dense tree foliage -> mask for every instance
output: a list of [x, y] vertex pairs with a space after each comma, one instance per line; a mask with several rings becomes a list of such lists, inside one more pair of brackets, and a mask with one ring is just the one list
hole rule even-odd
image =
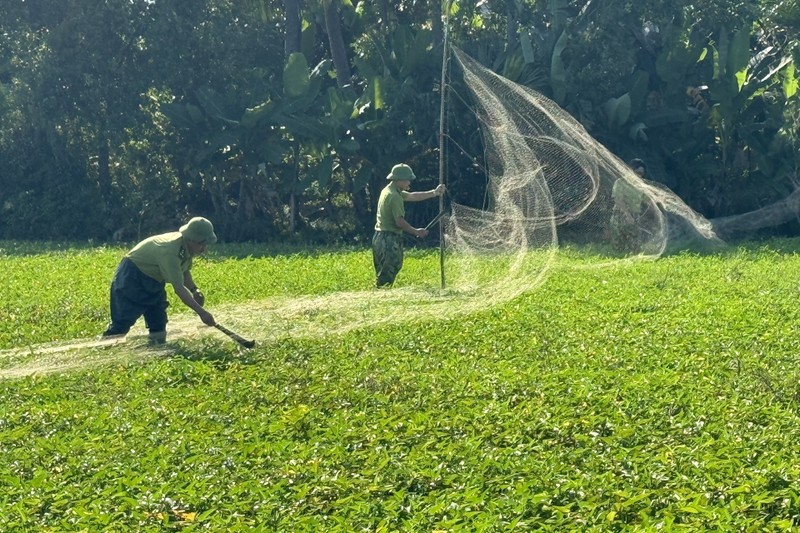
[[[132, 239], [174, 226], [191, 213], [212, 217], [226, 240], [353, 240], [369, 235], [375, 201], [390, 166], [399, 161], [409, 162], [431, 185], [438, 175], [438, 123], [445, 14], [452, 41], [491, 68], [554, 99], [621, 158], [642, 157], [648, 161], [652, 178], [669, 186], [707, 217], [718, 217], [756, 209], [791, 194], [798, 180], [797, 38], [800, 16], [796, 3], [767, 0], [637, 1], [559, 0], [452, 0], [447, 2], [326, 0], [197, 0], [132, 0], [124, 3], [89, 0], [23, 0], [5, 3], [0, 18], [0, 238]], [[480, 206], [485, 179], [481, 172], [482, 145], [456, 71], [449, 80], [447, 177], [453, 199]]]

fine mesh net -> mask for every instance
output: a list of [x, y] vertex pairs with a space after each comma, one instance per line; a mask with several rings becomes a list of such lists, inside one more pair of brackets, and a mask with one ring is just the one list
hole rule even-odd
[[[425, 286], [403, 286], [401, 272], [399, 288], [267, 299], [225, 306], [211, 305], [215, 318], [266, 349], [285, 340], [323, 338], [384, 324], [396, 326], [413, 321], [424, 323], [470, 313], [507, 301], [542, 284], [556, 260], [559, 245], [590, 247], [612, 259], [657, 257], [670, 248], [717, 246], [719, 242], [710, 224], [666, 188], [644, 181], [596, 141], [572, 117], [542, 95], [491, 72], [457, 49], [453, 52], [472, 94], [485, 145], [488, 179], [487, 204], [479, 208], [454, 204], [444, 222], [446, 290], [440, 290], [438, 271], [430, 257], [430, 283]], [[144, 332], [130, 334], [127, 342], [79, 340], [0, 351], [0, 379], [67, 371], [152, 358], [172, 354], [176, 345], [154, 350], [146, 346]], [[170, 317], [168, 340], [232, 344], [213, 328], [203, 327], [195, 315], [186, 313]], [[366, 259], [363, 268], [372, 269]]]
[[531, 89], [514, 83], [483, 67], [463, 52], [454, 47], [454, 56], [463, 71], [465, 82], [472, 94], [485, 145], [488, 175], [488, 203], [482, 210], [455, 204], [446, 223], [447, 273], [454, 288], [463, 289], [482, 287], [492, 289], [486, 295], [494, 300], [512, 297], [542, 282], [560, 244], [590, 245], [611, 257], [656, 258], [670, 247], [715, 245], [719, 242], [709, 222], [690, 208], [669, 190], [642, 179], [588, 134], [580, 124], [553, 102]]

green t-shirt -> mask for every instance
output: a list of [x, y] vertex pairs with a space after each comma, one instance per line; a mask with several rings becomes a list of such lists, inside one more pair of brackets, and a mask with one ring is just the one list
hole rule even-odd
[[404, 198], [407, 193], [396, 188], [393, 182], [384, 187], [381, 193], [378, 202], [375, 230], [402, 234], [402, 229], [397, 225], [395, 221], [397, 217], [405, 217], [404, 202]]
[[184, 242], [183, 235], [178, 231], [150, 237], [142, 241], [131, 250], [126, 255], [144, 274], [158, 281], [171, 284], [177, 287], [184, 286], [184, 273], [192, 267], [192, 259]]

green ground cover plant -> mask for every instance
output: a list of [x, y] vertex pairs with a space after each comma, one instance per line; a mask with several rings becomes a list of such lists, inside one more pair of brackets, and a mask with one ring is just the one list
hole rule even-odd
[[[795, 241], [784, 240], [735, 248], [713, 255], [678, 254], [650, 262], [623, 262], [599, 267], [607, 259], [581, 250], [564, 250], [545, 284], [502, 305], [465, 314], [359, 327], [342, 334], [282, 338], [245, 352], [220, 336], [179, 337], [162, 352], [135, 345], [88, 350], [115, 361], [68, 372], [0, 379], [0, 531], [238, 530], [317, 531], [707, 530], [780, 531], [800, 527], [800, 332], [797, 325], [800, 266]], [[0, 243], [0, 266], [7, 279], [0, 297], [0, 372], [17, 364], [10, 352], [21, 347], [94, 336], [106, 322], [106, 287], [123, 250]], [[220, 306], [247, 306], [254, 300], [371, 290], [371, 260], [366, 250], [310, 252], [222, 246], [197, 264], [195, 279]], [[432, 251], [411, 251], [398, 283], [434, 287], [438, 282], [438, 255]]]

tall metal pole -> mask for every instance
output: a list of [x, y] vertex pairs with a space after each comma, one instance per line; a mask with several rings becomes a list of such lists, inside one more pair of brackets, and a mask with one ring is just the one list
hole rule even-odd
[[[445, 112], [446, 96], [448, 84], [447, 79], [447, 69], [449, 57], [449, 16], [451, 0], [444, 0], [444, 29], [442, 55], [442, 63], [440, 87], [440, 106], [439, 129], [439, 184], [444, 184], [445, 160]], [[445, 252], [444, 225], [440, 220], [439, 225], [440, 259], [441, 287], [443, 290], [446, 285], [444, 264]], [[443, 213], [445, 207], [444, 200], [444, 195], [439, 197], [439, 213]]]

